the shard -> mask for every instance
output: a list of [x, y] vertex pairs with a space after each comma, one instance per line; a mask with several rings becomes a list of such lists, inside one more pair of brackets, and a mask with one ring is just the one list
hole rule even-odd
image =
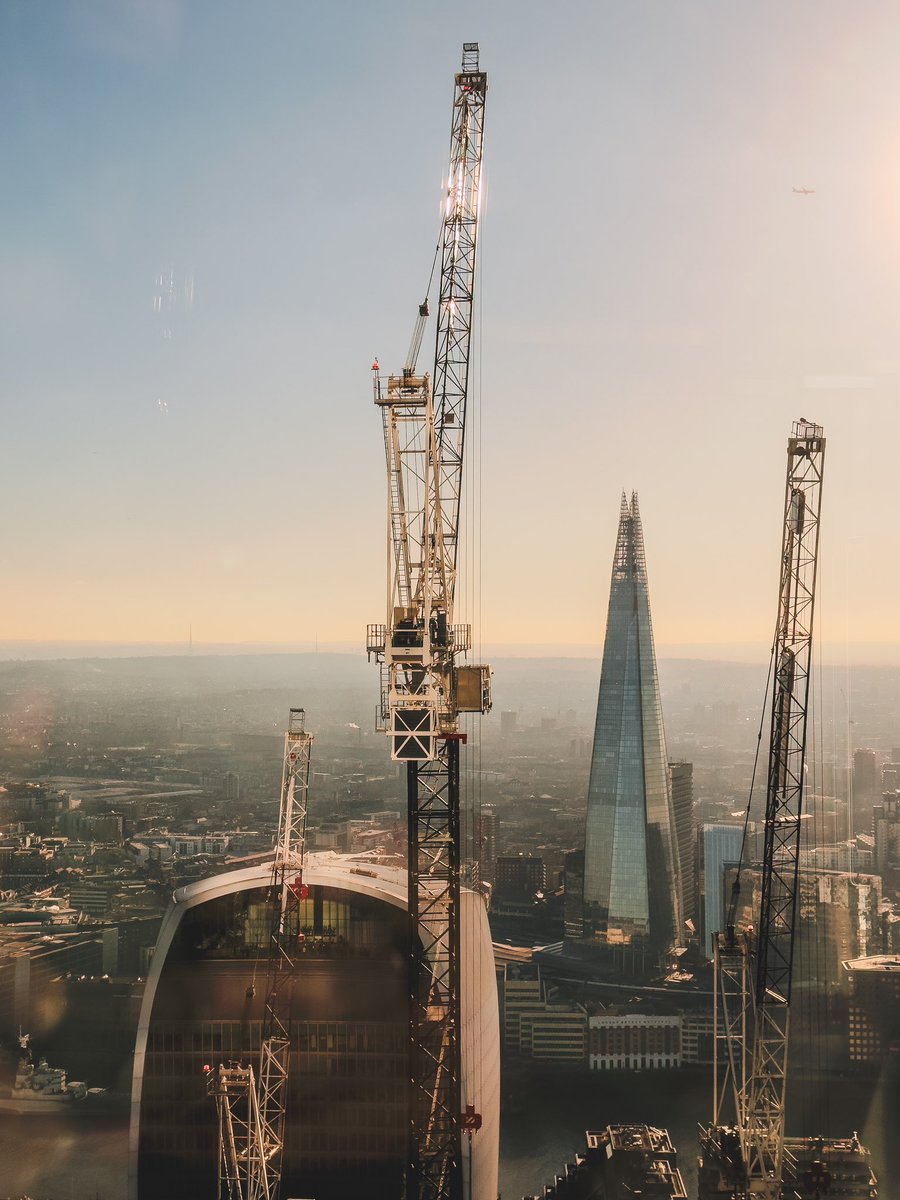
[[587, 804], [583, 889], [585, 935], [597, 944], [640, 947], [651, 953], [662, 953], [676, 941], [681, 930], [678, 852], [650, 613], [643, 537], [636, 493], [629, 502], [623, 493], [612, 575]]

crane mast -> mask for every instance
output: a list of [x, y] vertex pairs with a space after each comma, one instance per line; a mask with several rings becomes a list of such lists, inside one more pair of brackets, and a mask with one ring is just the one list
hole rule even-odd
[[285, 737], [278, 833], [269, 892], [271, 923], [268, 941], [266, 995], [257, 1075], [251, 1066], [238, 1063], [221, 1064], [208, 1077], [208, 1091], [216, 1103], [219, 1126], [219, 1200], [277, 1200], [281, 1178], [290, 1048], [292, 948], [300, 935], [299, 906], [309, 892], [302, 875], [305, 860], [309, 778], [312, 735], [304, 731], [305, 715], [303, 708], [291, 708]]
[[460, 665], [456, 659], [471, 648], [470, 626], [454, 623], [470, 349], [472, 332], [486, 74], [480, 70], [477, 43], [465, 43], [461, 69], [455, 77], [449, 175], [442, 220], [440, 280], [433, 375], [416, 373], [416, 361], [428, 312], [427, 300], [421, 307], [403, 372], [383, 378], [373, 364], [374, 401], [382, 411], [388, 480], [388, 567], [386, 623], [368, 627], [367, 650], [381, 665], [380, 727], [389, 734], [392, 759], [406, 764], [408, 819], [410, 1117], [406, 1200], [458, 1200], [462, 1197], [460, 1049], [460, 745], [459, 714], [490, 709], [490, 670], [484, 665]]
[[[786, 1083], [787, 1079], [791, 990], [797, 909], [800, 831], [804, 794], [811, 658], [825, 442], [822, 427], [803, 419], [794, 423], [788, 445], [777, 625], [773, 649], [774, 683], [772, 692], [759, 921], [753, 945], [752, 930], [735, 932], [732, 913], [726, 933], [717, 936], [716, 959], [717, 992], [716, 1041], [726, 1044], [725, 1070], [734, 1090], [735, 1128], [715, 1125], [701, 1138], [705, 1162], [725, 1162], [730, 1194], [738, 1200], [752, 1196], [778, 1200], [782, 1193]], [[721, 1120], [717, 1078], [713, 1120]]]
[[774, 654], [774, 678], [765, 816], [761, 908], [756, 950], [754, 1043], [747, 1100], [746, 1162], [752, 1193], [777, 1198], [781, 1185], [791, 988], [796, 921], [800, 833], [804, 789], [813, 624], [825, 442], [822, 427], [803, 420], [795, 423], [789, 440], [778, 620]]

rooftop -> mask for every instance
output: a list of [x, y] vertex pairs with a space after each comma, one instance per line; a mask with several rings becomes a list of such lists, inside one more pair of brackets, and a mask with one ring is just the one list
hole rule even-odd
[[841, 962], [843, 969], [849, 972], [900, 972], [900, 955], [892, 954], [890, 955], [874, 955]]

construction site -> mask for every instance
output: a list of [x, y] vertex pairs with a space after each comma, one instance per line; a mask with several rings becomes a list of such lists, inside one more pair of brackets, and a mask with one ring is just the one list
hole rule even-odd
[[[394, 374], [372, 362], [371, 383], [386, 453], [388, 569], [385, 616], [368, 627], [366, 650], [380, 671], [376, 721], [405, 786], [407, 841], [405, 864], [379, 857], [306, 854], [312, 739], [303, 708], [291, 709], [285, 734], [278, 838], [272, 863], [190, 885], [177, 893], [154, 957], [139, 1027], [132, 1105], [131, 1200], [204, 1195], [223, 1200], [271, 1200], [300, 1194], [330, 1200], [353, 1195], [428, 1200], [495, 1200], [499, 1184], [499, 1025], [492, 949], [477, 845], [466, 852], [464, 793], [477, 805], [476, 790], [465, 785], [468, 720], [491, 710], [491, 668], [473, 660], [473, 627], [459, 618], [465, 456], [487, 78], [475, 43], [466, 43], [453, 91], [449, 166], [437, 247], [406, 359]], [[825, 1195], [870, 1200], [878, 1194], [868, 1152], [852, 1130], [839, 1139], [791, 1131], [786, 1109], [795, 945], [825, 438], [821, 425], [801, 417], [788, 436], [776, 627], [772, 646], [766, 728], [760, 727], [758, 758], [765, 789], [759, 910], [738, 923], [749, 864], [743, 857], [733, 885], [728, 920], [716, 936], [713, 1095], [710, 1123], [700, 1133], [698, 1200], [808, 1200]], [[539, 1194], [546, 1198], [686, 1197], [677, 1152], [664, 1128], [611, 1124], [586, 1136], [585, 1151]], [[434, 357], [423, 370], [419, 362], [429, 315], [435, 316]], [[619, 570], [634, 571], [634, 553], [622, 551]], [[636, 497], [626, 513], [622, 519], [638, 523]]]

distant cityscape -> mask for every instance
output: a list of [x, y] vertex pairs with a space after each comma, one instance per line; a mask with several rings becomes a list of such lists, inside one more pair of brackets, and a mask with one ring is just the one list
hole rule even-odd
[[[2, 664], [2, 839], [0, 843], [0, 1037], [8, 1052], [5, 1081], [11, 1083], [19, 1028], [30, 1032], [34, 1047], [93, 1088], [107, 1088], [107, 1109], [125, 1112], [130, 1094], [135, 1033], [144, 984], [172, 892], [219, 873], [254, 867], [272, 854], [284, 713], [297, 698], [315, 697], [308, 716], [317, 733], [309, 828], [310, 850], [403, 865], [406, 839], [400, 777], [387, 763], [382, 738], [371, 732], [370, 679], [357, 659], [309, 655]], [[677, 842], [681, 856], [684, 935], [678, 957], [631, 977], [598, 970], [563, 950], [573, 939], [572, 898], [579, 890], [599, 663], [586, 660], [511, 660], [496, 666], [497, 709], [470, 728], [477, 771], [464, 817], [466, 853], [488, 885], [500, 1008], [505, 1107], [534, 1071], [632, 1076], [639, 1091], [648, 1071], [707, 1074], [713, 1060], [710, 939], [722, 922], [740, 845], [760, 710], [761, 673], [753, 667], [662, 660], [659, 664]], [[859, 667], [853, 671], [853, 741], [842, 708], [843, 674], [826, 674], [818, 733], [823, 749], [803, 836], [798, 967], [800, 1000], [791, 1055], [804, 1079], [882, 1080], [899, 1053], [900, 905], [900, 750], [893, 745], [900, 706], [900, 672]], [[759, 897], [746, 883], [741, 898], [749, 916]], [[759, 824], [750, 821], [751, 863]], [[852, 1126], [826, 1133], [852, 1137]]]

